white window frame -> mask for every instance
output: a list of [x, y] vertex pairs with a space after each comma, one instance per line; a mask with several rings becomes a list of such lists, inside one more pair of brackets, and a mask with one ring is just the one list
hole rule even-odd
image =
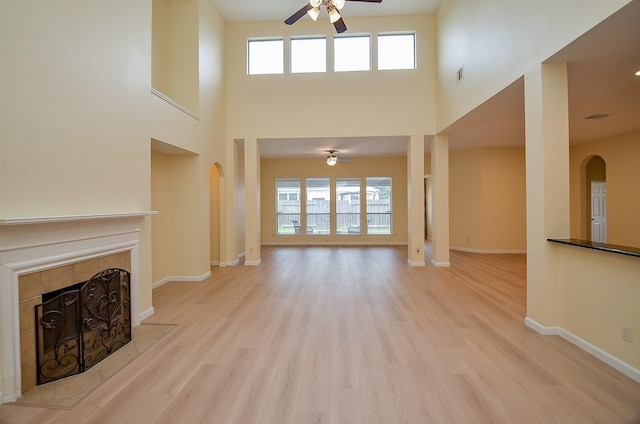
[[[378, 70], [411, 70], [417, 68], [417, 51], [416, 47], [417, 41], [415, 32], [407, 32], [397, 33], [381, 33], [377, 35], [377, 50]], [[384, 59], [384, 54], [380, 55], [382, 51], [381, 46], [382, 45], [381, 41], [388, 37], [388, 38], [395, 37], [406, 37], [408, 36], [412, 37], [413, 41], [412, 50], [412, 56], [413, 62], [411, 66], [404, 65], [400, 66], [394, 65], [387, 65], [385, 60], [381, 61], [381, 55]]]
[[[372, 39], [371, 35], [365, 34], [359, 35], [354, 35], [334, 37], [333, 48], [334, 52], [333, 53], [334, 72], [356, 72], [371, 71], [372, 67]], [[367, 39], [368, 43], [368, 47], [367, 52], [368, 55], [367, 60], [367, 64], [366, 68], [361, 66], [357, 67], [348, 67], [343, 65], [338, 58], [339, 51], [342, 50], [337, 46], [341, 41], [347, 39]]]
[[[302, 214], [301, 195], [301, 182], [299, 178], [276, 178], [275, 190], [276, 192], [276, 233], [279, 235], [291, 235], [295, 234], [295, 227], [293, 221], [300, 222]], [[297, 206], [297, 211], [282, 212], [283, 203], [288, 203], [290, 202], [296, 202], [287, 205], [287, 209], [295, 209]], [[287, 183], [297, 183], [297, 187], [293, 184], [291, 190], [280, 190]], [[291, 194], [296, 193], [296, 199], [291, 199]], [[281, 195], [285, 195], [286, 199], [281, 199]]]
[[[255, 38], [247, 40], [247, 75], [279, 75], [284, 74], [284, 40], [281, 36], [280, 38]], [[274, 62], [269, 62], [270, 66], [262, 68], [257, 63], [255, 69], [252, 69], [252, 65], [258, 57], [257, 55], [252, 57], [252, 45], [257, 47], [261, 43], [280, 43], [280, 49], [273, 49], [272, 54], [277, 51], [277, 58], [272, 61]]]
[[[327, 36], [311, 36], [309, 37], [296, 37], [290, 39], [289, 59], [290, 67], [290, 71], [292, 74], [303, 73], [327, 73]], [[324, 41], [324, 51], [320, 60], [319, 56], [318, 58], [305, 56], [307, 63], [312, 63], [315, 59], [319, 65], [320, 62], [324, 65], [317, 68], [311, 68], [307, 67], [303, 64], [298, 65], [295, 57], [297, 49], [293, 46], [298, 42], [303, 43], [307, 41], [318, 41], [320, 40]]]

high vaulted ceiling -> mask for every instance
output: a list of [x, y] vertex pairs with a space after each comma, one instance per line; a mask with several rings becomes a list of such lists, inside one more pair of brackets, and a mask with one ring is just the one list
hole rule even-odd
[[[547, 62], [566, 62], [568, 67], [570, 144], [582, 143], [640, 130], [640, 77], [634, 74], [640, 69], [640, 0], [635, 0], [549, 58]], [[462, 149], [474, 147], [505, 146], [523, 146], [525, 129], [524, 112], [524, 82], [522, 77], [443, 131], [449, 134], [450, 149]], [[594, 116], [606, 115], [600, 119], [586, 119]]]
[[[633, 75], [640, 67], [640, 0], [635, 0], [547, 60], [551, 62], [566, 62], [568, 66], [569, 90], [570, 136], [572, 144], [585, 142], [634, 131], [640, 130], [640, 77]], [[495, 146], [498, 139], [500, 146], [524, 146], [524, 82], [522, 77], [444, 130], [448, 135], [451, 150]], [[261, 157], [315, 157], [325, 149], [339, 149], [353, 157], [364, 156], [403, 155], [406, 151], [406, 138], [396, 137], [392, 142], [382, 137], [326, 139], [318, 138], [300, 140], [280, 139], [261, 140]], [[226, 22], [283, 20], [305, 4], [305, 0], [282, 0], [277, 2], [213, 0]], [[384, 0], [381, 4], [350, 2], [345, 6], [343, 16], [380, 16], [435, 13], [441, 0]], [[585, 119], [593, 115], [609, 115], [601, 119]], [[425, 151], [429, 151], [429, 143], [425, 143]]]

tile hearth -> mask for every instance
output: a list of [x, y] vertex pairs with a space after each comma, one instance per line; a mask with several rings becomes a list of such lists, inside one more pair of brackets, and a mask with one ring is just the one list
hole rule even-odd
[[115, 374], [139, 355], [159, 341], [176, 327], [176, 325], [157, 325], [141, 325], [132, 329], [132, 341], [84, 373], [35, 387], [29, 390], [15, 403], [25, 405], [34, 406], [67, 408], [71, 407], [110, 377]]

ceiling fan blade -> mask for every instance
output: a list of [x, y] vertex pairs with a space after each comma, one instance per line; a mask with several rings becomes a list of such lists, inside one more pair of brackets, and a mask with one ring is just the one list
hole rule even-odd
[[336, 30], [338, 33], [342, 33], [346, 31], [347, 29], [346, 25], [344, 22], [342, 18], [341, 18], [334, 22], [334, 26]]
[[307, 2], [307, 4], [284, 21], [287, 25], [291, 25], [298, 21], [301, 18], [310, 10], [313, 8], [311, 4]]
[[347, 0], [345, 1], [363, 2], [380, 3], [382, 3], [382, 0]]

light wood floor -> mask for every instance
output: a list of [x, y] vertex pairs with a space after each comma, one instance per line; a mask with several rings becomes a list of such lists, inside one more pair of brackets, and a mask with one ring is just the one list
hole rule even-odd
[[452, 268], [412, 268], [406, 264], [406, 248], [268, 247], [262, 250], [262, 266], [213, 268], [213, 277], [202, 283], [169, 283], [154, 291], [155, 315], [144, 323], [179, 323], [163, 345], [147, 351], [69, 410], [33, 408], [10, 405], [0, 405], [0, 423], [279, 423], [607, 423], [640, 423], [640, 385], [558, 337], [544, 337], [525, 327], [525, 255], [481, 255], [457, 252], [451, 254]]

